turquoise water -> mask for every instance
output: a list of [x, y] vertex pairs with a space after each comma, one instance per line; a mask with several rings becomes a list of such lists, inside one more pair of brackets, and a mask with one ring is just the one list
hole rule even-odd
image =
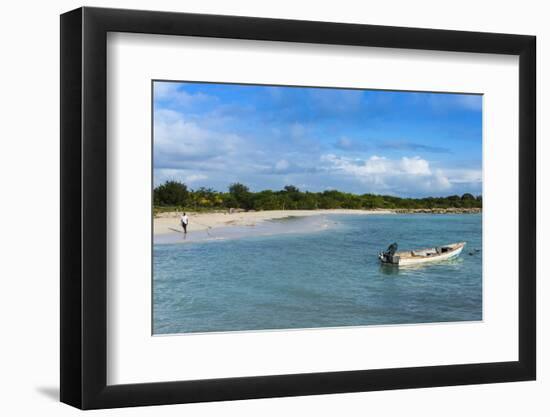
[[[228, 238], [214, 229], [208, 239], [174, 243], [155, 243], [153, 253], [153, 334], [164, 334], [199, 332], [330, 327], [439, 322], [474, 321], [482, 319], [482, 215], [441, 215], [415, 214], [411, 215], [328, 215], [269, 222], [265, 233], [234, 233]], [[427, 247], [466, 240], [467, 245], [460, 257], [449, 261], [408, 268], [380, 265], [376, 254], [395, 241], [401, 250]], [[277, 233], [278, 228], [286, 233]]]

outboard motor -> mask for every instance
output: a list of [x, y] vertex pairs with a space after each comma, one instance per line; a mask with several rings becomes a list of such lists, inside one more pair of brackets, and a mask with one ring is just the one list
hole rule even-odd
[[388, 250], [379, 253], [379, 258], [382, 262], [389, 263], [393, 263], [394, 259], [393, 258], [395, 253], [396, 253], [398, 246], [396, 242], [394, 242], [386, 249]]

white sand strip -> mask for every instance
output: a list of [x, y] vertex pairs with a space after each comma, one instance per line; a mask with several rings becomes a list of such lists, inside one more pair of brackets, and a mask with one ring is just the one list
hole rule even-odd
[[[268, 220], [279, 219], [294, 216], [310, 216], [326, 214], [353, 214], [358, 215], [381, 214], [391, 214], [395, 212], [388, 210], [363, 210], [341, 209], [329, 209], [325, 210], [280, 210], [266, 211], [229, 213], [225, 212], [201, 213], [186, 212], [189, 218], [188, 233], [214, 228], [237, 226], [254, 226], [263, 221]], [[154, 235], [177, 233], [175, 230], [181, 231], [181, 227], [179, 218], [182, 213], [175, 212], [171, 213], [162, 213], [159, 217], [154, 219]]]

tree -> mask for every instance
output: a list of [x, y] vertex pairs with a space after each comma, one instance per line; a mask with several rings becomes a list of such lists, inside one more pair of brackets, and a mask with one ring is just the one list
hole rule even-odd
[[248, 210], [252, 208], [252, 201], [251, 194], [248, 187], [240, 183], [234, 183], [229, 186], [229, 192], [233, 197], [241, 209], [242, 208]]
[[219, 201], [217, 197], [217, 193], [213, 189], [204, 187], [200, 187], [200, 188], [192, 192], [194, 202], [197, 206], [206, 207], [213, 207]]
[[153, 197], [155, 205], [162, 206], [185, 206], [188, 200], [189, 193], [186, 184], [176, 181], [168, 181], [163, 184], [155, 188]]
[[284, 191], [288, 193], [295, 194], [296, 194], [300, 193], [300, 190], [296, 187], [292, 185], [287, 185], [284, 187]]
[[270, 190], [265, 190], [255, 194], [253, 200], [253, 206], [255, 210], [276, 210], [281, 208], [281, 204], [279, 200], [277, 195], [276, 195]]
[[433, 209], [454, 207], [459, 208], [482, 208], [482, 196], [465, 193], [461, 196], [455, 195], [444, 197], [404, 198], [388, 195], [365, 194], [359, 195], [331, 189], [320, 192], [300, 191], [296, 186], [287, 185], [281, 190], [276, 191], [268, 190], [253, 192], [246, 186], [240, 183], [234, 183], [229, 186], [228, 192], [218, 192], [213, 189], [202, 187], [195, 190], [188, 190], [185, 184], [175, 181], [169, 181], [154, 189], [154, 205], [158, 207], [177, 206], [196, 209], [236, 208], [263, 210], [331, 209], [338, 208], [358, 209], [362, 208], [369, 209], [381, 208], [392, 209], [404, 208], [409, 209]]
[[238, 207], [239, 203], [237, 201], [234, 196], [228, 193], [224, 193], [222, 198], [223, 202], [222, 203], [225, 208], [234, 208]]

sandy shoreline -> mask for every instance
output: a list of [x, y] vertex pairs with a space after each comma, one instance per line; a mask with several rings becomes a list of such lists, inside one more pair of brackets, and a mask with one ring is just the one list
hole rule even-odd
[[[242, 212], [230, 213], [224, 212], [202, 213], [196, 213], [188, 212], [189, 220], [188, 233], [225, 227], [238, 226], [255, 226], [261, 222], [268, 220], [280, 219], [290, 217], [300, 217], [313, 216], [327, 214], [350, 214], [361, 215], [384, 214], [393, 214], [395, 211], [387, 210], [364, 210], [342, 209], [328, 209], [326, 210], [281, 210], [250, 212]], [[154, 235], [167, 235], [181, 232], [179, 216], [182, 213], [163, 213], [154, 219]]]

